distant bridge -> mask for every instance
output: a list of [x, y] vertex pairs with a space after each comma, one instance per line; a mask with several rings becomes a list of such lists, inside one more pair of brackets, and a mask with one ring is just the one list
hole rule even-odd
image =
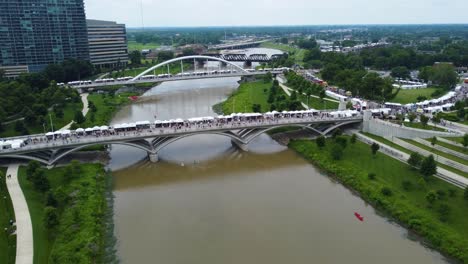
[[[292, 126], [306, 129], [321, 135], [325, 135], [342, 126], [363, 122], [360, 113], [351, 115], [345, 111], [341, 112], [320, 112], [316, 110], [305, 110], [273, 114], [242, 114], [213, 118], [194, 118], [186, 120], [157, 121], [152, 124], [148, 121], [118, 125], [112, 128], [108, 127], [97, 127], [88, 129], [27, 136], [13, 139], [7, 139], [3, 144], [11, 144], [8, 148], [0, 149], [0, 158], [9, 158], [35, 160], [47, 165], [53, 165], [61, 159], [71, 153], [90, 146], [116, 144], [131, 146], [146, 151], [153, 162], [158, 162], [158, 152], [171, 143], [190, 136], [204, 134], [225, 136], [230, 138], [233, 144], [244, 150], [251, 141], [260, 135], [273, 129]], [[20, 140], [20, 143], [14, 141]]]
[[[161, 63], [151, 67], [134, 77], [129, 77], [113, 79], [100, 79], [93, 81], [81, 81], [69, 82], [68, 85], [74, 88], [81, 89], [96, 88], [117, 85], [127, 85], [145, 83], [154, 83], [172, 81], [187, 80], [198, 79], [215, 78], [236, 77], [262, 75], [266, 72], [265, 70], [245, 69], [223, 58], [203, 55], [194, 55], [175, 58]], [[207, 70], [188, 72], [184, 72], [182, 60], [197, 60], [218, 61], [230, 66], [230, 69], [206, 71]], [[170, 74], [169, 64], [181, 61], [181, 72], [175, 75]], [[279, 68], [277, 69], [269, 69], [268, 71], [274, 74], [279, 74], [288, 69], [289, 68]], [[167, 74], [156, 74], [156, 69], [162, 68], [167, 66]], [[266, 59], [266, 57], [262, 57], [262, 54], [256, 54], [256, 58], [260, 60], [262, 58]]]
[[256, 47], [260, 46], [262, 43], [266, 42], [271, 41], [269, 38], [268, 40], [250, 41], [245, 41], [230, 43], [221, 44], [212, 46], [209, 47], [209, 49], [223, 50], [228, 49], [242, 49]]

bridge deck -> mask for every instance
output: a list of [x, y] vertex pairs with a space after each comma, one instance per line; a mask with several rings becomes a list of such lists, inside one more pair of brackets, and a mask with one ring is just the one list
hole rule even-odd
[[163, 137], [176, 137], [185, 135], [208, 134], [221, 134], [221, 132], [246, 129], [261, 128], [271, 128], [292, 125], [297, 125], [301, 126], [313, 124], [328, 123], [357, 122], [362, 121], [362, 116], [348, 117], [334, 118], [330, 117], [286, 118], [280, 118], [272, 120], [264, 120], [245, 122], [233, 122], [224, 124], [212, 125], [205, 124], [203, 125], [192, 125], [187, 127], [183, 126], [180, 128], [153, 128], [148, 129], [126, 132], [117, 132], [113, 134], [96, 136], [97, 135], [77, 136], [74, 135], [69, 138], [50, 140], [46, 141], [45, 135], [31, 137], [32, 143], [18, 149], [6, 149], [0, 150], [0, 158], [3, 156], [16, 155], [38, 151], [59, 149], [68, 148], [98, 144], [110, 144], [118, 142], [128, 142], [143, 139]]

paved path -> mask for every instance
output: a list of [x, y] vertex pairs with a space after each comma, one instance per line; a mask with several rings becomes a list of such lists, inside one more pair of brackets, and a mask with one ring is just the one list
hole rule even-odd
[[33, 244], [33, 232], [31, 220], [27, 204], [18, 180], [18, 174], [19, 164], [11, 164], [7, 170], [7, 175], [11, 175], [11, 178], [6, 179], [7, 186], [12, 202], [15, 214], [17, 231], [16, 264], [32, 264], [34, 251]]
[[468, 170], [468, 166], [436, 154], [421, 148], [417, 146], [400, 139], [395, 137], [390, 137], [385, 139], [389, 140], [392, 141], [392, 142], [401, 146], [414, 152], [416, 152], [424, 156], [426, 156], [433, 155], [436, 161], [443, 164], [454, 168], [459, 170], [463, 172], [467, 172]]
[[[402, 162], [406, 164], [408, 159], [409, 159], [410, 155], [406, 153], [378, 141], [356, 132], [355, 134], [359, 140], [369, 145], [375, 142], [380, 145], [379, 151]], [[437, 174], [434, 176], [443, 180], [460, 188], [466, 188], [468, 185], [468, 179], [464, 177], [440, 167], [437, 167]]]
[[457, 146], [463, 148], [465, 147], [460, 143], [447, 139], [439, 137], [437, 137], [437, 139], [438, 141], [446, 143], [454, 146]]
[[[82, 113], [85, 117], [89, 110], [89, 103], [87, 98], [89, 94], [88, 93], [84, 93], [80, 95], [83, 105]], [[65, 126], [58, 130], [60, 131], [69, 129], [74, 122], [75, 121], [72, 121]]]
[[458, 157], [462, 159], [468, 160], [468, 155], [462, 153], [445, 147], [437, 144], [437, 143], [433, 146], [429, 141], [419, 138], [412, 139], [419, 143], [435, 149], [442, 152]]

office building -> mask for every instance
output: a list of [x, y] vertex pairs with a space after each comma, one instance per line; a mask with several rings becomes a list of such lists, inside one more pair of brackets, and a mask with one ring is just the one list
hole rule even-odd
[[7, 69], [26, 69], [30, 72], [36, 72], [45, 68], [48, 64], [55, 63], [59, 63], [65, 59], [70, 58], [85, 60], [89, 60], [88, 39], [84, 6], [83, 0], [58, 0], [54, 1], [46, 0], [4, 0], [0, 2], [0, 68]]
[[96, 20], [87, 20], [88, 37], [90, 58], [91, 63], [98, 67], [106, 68], [125, 67], [128, 61], [128, 50], [125, 24], [117, 24], [116, 22]]

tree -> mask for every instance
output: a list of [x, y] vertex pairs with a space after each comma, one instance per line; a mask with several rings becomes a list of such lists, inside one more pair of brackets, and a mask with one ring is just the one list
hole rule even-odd
[[423, 176], [426, 180], [431, 176], [437, 173], [437, 165], [434, 159], [434, 156], [432, 155], [427, 156], [429, 157], [424, 158], [421, 164], [420, 171]]
[[435, 136], [431, 138], [431, 145], [434, 147], [435, 146], [437, 142], [437, 138]]
[[282, 38], [281, 38], [280, 42], [283, 44], [288, 44], [288, 38], [284, 37]]
[[326, 142], [325, 137], [323, 136], [319, 136], [318, 138], [317, 136], [316, 143], [317, 145], [321, 150], [324, 146], [325, 148]]
[[35, 189], [43, 193], [47, 192], [50, 188], [50, 184], [47, 178], [46, 177], [43, 169], [37, 169], [30, 177], [31, 182], [32, 182]]
[[342, 146], [338, 144], [334, 144], [331, 150], [331, 155], [332, 159], [336, 160], [340, 160], [342, 158], [343, 154], [343, 150]]
[[404, 66], [400, 66], [392, 68], [391, 72], [391, 76], [395, 78], [408, 79], [410, 78], [410, 72], [408, 68]]
[[132, 65], [140, 65], [141, 63], [142, 56], [140, 52], [141, 51], [135, 50], [131, 52], [130, 51], [129, 56], [130, 60]]
[[353, 144], [355, 144], [357, 139], [357, 137], [355, 133], [354, 132], [350, 139], [350, 143]]
[[158, 54], [158, 60], [159, 62], [163, 62], [174, 58], [174, 53], [171, 51], [160, 51]]
[[75, 113], [74, 120], [76, 123], [81, 124], [85, 122], [86, 120], [81, 111], [79, 110], [78, 109]]
[[428, 192], [425, 197], [426, 201], [432, 206], [434, 204], [437, 199], [437, 195], [435, 191], [432, 190]]
[[347, 146], [347, 138], [343, 136], [339, 136], [335, 137], [335, 142], [340, 145], [341, 145], [341, 146], [344, 150]]
[[460, 108], [457, 112], [457, 117], [462, 121], [464, 120], [466, 113], [464, 108]]
[[339, 128], [338, 128], [334, 130], [332, 134], [332, 138], [335, 138], [342, 135], [343, 133], [341, 129]]
[[440, 204], [437, 211], [439, 215], [439, 220], [443, 221], [441, 222], [446, 222], [448, 220], [450, 213], [450, 208], [447, 204], [443, 203], [441, 204]]
[[31, 177], [40, 167], [40, 163], [37, 161], [29, 161], [29, 162], [26, 168], [26, 176], [28, 180], [32, 178]]
[[410, 123], [414, 123], [413, 122], [416, 118], [416, 114], [413, 112], [412, 112], [408, 114], [408, 118], [410, 122]]
[[260, 113], [261, 111], [261, 105], [259, 104], [253, 104], [252, 107], [252, 111], [256, 113]]
[[425, 127], [426, 127], [429, 120], [429, 117], [425, 116], [426, 115], [421, 115], [420, 117], [420, 121], [424, 128]]
[[375, 157], [377, 153], [377, 152], [380, 148], [380, 145], [374, 142], [371, 146], [372, 155]]
[[468, 146], [468, 135], [466, 132], [463, 137], [463, 139], [462, 143], [465, 148], [467, 148]]
[[271, 82], [271, 81], [273, 77], [271, 73], [272, 72], [268, 72], [264, 75], [263, 79], [264, 83], [268, 83]]
[[53, 207], [49, 206], [47, 206], [44, 211], [44, 224], [47, 229], [51, 229], [55, 227], [59, 224], [58, 214], [57, 213], [57, 209]]
[[415, 168], [418, 168], [421, 164], [423, 158], [420, 154], [416, 152], [412, 152], [407, 162], [408, 162], [409, 165]]

